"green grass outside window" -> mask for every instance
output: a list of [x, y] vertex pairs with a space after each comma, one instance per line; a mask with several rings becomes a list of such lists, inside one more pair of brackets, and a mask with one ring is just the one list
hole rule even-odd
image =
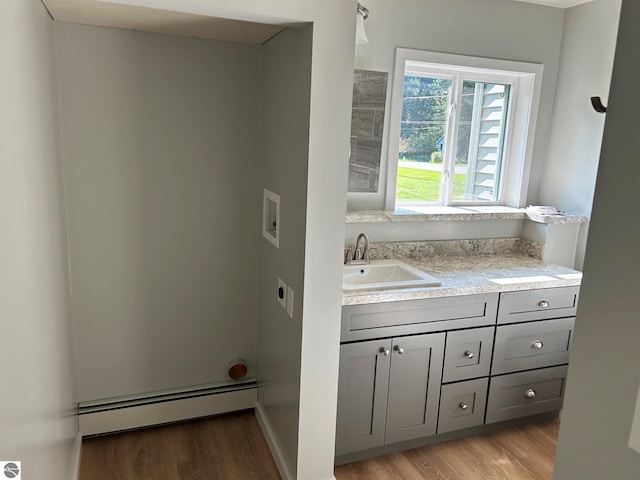
[[[405, 201], [440, 202], [440, 190], [442, 172], [436, 171], [416, 169], [405, 167], [399, 167], [397, 179], [396, 196], [397, 200]], [[453, 198], [463, 198], [465, 189], [466, 178], [466, 174], [454, 174], [454, 193]]]

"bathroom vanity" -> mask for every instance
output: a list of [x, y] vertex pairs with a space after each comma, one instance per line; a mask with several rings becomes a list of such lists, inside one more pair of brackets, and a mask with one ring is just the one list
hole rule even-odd
[[439, 287], [345, 293], [343, 299], [336, 446], [336, 463], [344, 463], [369, 456], [482, 432], [512, 424], [514, 419], [531, 418], [561, 409], [581, 276], [579, 272], [522, 255], [503, 255], [423, 257], [402, 259], [408, 263], [439, 278], [443, 283]]

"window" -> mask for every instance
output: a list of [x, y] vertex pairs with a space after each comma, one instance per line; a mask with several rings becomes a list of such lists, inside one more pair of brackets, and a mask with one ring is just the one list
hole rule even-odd
[[392, 98], [387, 181], [387, 208], [415, 205], [496, 205], [523, 206], [526, 199], [526, 190], [542, 71], [541, 65], [401, 49], [397, 49]]

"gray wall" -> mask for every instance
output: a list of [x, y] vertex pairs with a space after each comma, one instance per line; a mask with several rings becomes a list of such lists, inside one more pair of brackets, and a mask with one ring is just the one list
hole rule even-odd
[[[296, 292], [297, 301], [294, 319], [280, 325], [273, 331], [266, 329], [266, 337], [260, 336], [258, 351], [262, 350], [263, 342], [278, 342], [278, 335], [283, 334], [297, 344], [287, 344], [282, 355], [274, 349], [266, 371], [261, 370], [259, 398], [263, 398], [264, 388], [277, 381], [282, 400], [274, 400], [271, 410], [284, 424], [273, 427], [279, 433], [284, 428], [289, 436], [297, 430], [297, 451], [291, 451], [291, 442], [285, 449], [280, 445], [278, 433], [269, 438], [275, 443], [273, 453], [296, 470], [290, 473], [292, 478], [316, 480], [333, 478], [341, 299], [341, 284], [349, 141], [353, 71], [353, 49], [355, 34], [355, 0], [325, 0], [321, 5], [315, 0], [280, 0], [245, 2], [234, 0], [216, 0], [215, 5], [233, 10], [239, 8], [252, 13], [244, 18], [260, 19], [260, 14], [313, 21], [312, 41], [300, 39], [311, 50], [309, 112], [305, 118], [302, 104], [297, 105], [295, 118], [305, 123], [291, 126], [293, 132], [308, 131], [308, 150], [298, 152], [300, 138], [280, 131], [275, 149], [284, 154], [286, 163], [293, 162], [291, 173], [277, 169], [279, 183], [296, 181], [300, 166], [307, 158], [305, 190], [306, 196], [304, 245], [298, 244], [293, 247], [292, 260], [282, 258], [284, 280], [291, 284]], [[304, 291], [300, 292], [295, 272], [290, 278], [291, 262], [304, 261]], [[296, 235], [297, 230], [285, 234], [285, 223], [295, 221], [297, 215], [284, 214], [281, 221], [283, 235]], [[266, 278], [267, 295], [274, 297], [277, 277]], [[288, 92], [278, 88], [272, 92], [289, 108]], [[307, 54], [298, 51], [292, 58], [303, 56], [300, 69], [305, 69]], [[278, 118], [278, 128], [290, 127], [291, 123], [285, 118]], [[291, 86], [296, 99], [305, 87], [296, 84]], [[295, 147], [296, 160], [287, 156], [289, 142]], [[300, 71], [288, 62], [285, 72]], [[282, 191], [286, 194], [296, 188], [287, 184]], [[297, 421], [288, 413], [295, 409], [299, 411]], [[278, 75], [278, 81], [287, 84], [287, 75]], [[204, 9], [211, 0], [199, 0]], [[282, 50], [296, 52], [293, 44]], [[304, 248], [304, 258], [299, 257], [299, 248]], [[283, 359], [295, 361], [295, 365], [288, 365]], [[292, 377], [299, 368], [299, 380]], [[292, 455], [298, 458], [295, 464], [290, 459]], [[281, 255], [288, 255], [281, 247]], [[301, 353], [296, 361], [296, 350]]]
[[[281, 196], [279, 249], [260, 236], [259, 249], [258, 362], [259, 401], [278, 441], [290, 472], [297, 472], [298, 426], [301, 361], [302, 309], [304, 270], [307, 174], [308, 164], [312, 27], [301, 29], [287, 29], [262, 46], [260, 123], [261, 129], [261, 144], [260, 187], [269, 189]], [[294, 290], [294, 314], [292, 320], [279, 303], [276, 296], [278, 277]]]
[[[565, 15], [560, 62], [547, 160], [540, 192], [539, 204], [552, 205], [571, 214], [590, 216], [605, 118], [593, 110], [590, 101], [590, 96], [600, 96], [606, 106], [608, 97], [619, 16], [621, 0], [598, 0], [565, 10]], [[576, 255], [576, 268], [582, 269], [588, 227], [584, 225], [581, 230]]]
[[[563, 9], [505, 0], [398, 0], [391, 2], [384, 0], [366, 0], [365, 4], [371, 13], [365, 23], [370, 43], [356, 46], [355, 68], [393, 72], [395, 47], [399, 47], [501, 59], [539, 63], [544, 64], [544, 71], [528, 198], [529, 204], [536, 201], [546, 157], [562, 30]], [[386, 175], [388, 126], [388, 114], [385, 123], [385, 138], [382, 157], [380, 190], [378, 194], [351, 194], [349, 198], [349, 208], [382, 209], [384, 205], [383, 179]]]
[[259, 47], [70, 24], [56, 24], [66, 196], [69, 220], [73, 319], [78, 388], [80, 401], [228, 380], [226, 373], [228, 362], [237, 355], [249, 361], [249, 376], [254, 375], [255, 349], [257, 235], [258, 101]]
[[600, 480], [606, 478], [621, 480], [637, 480], [640, 476], [640, 454], [628, 448], [629, 437], [640, 379], [640, 349], [638, 345], [640, 326], [638, 319], [638, 275], [640, 260], [637, 249], [640, 238], [640, 223], [637, 210], [637, 180], [640, 175], [638, 156], [640, 149], [640, 98], [637, 94], [637, 79], [640, 75], [637, 47], [640, 41], [640, 2], [625, 0], [623, 4], [603, 141], [582, 285], [557, 454], [555, 480]]
[[0, 97], [2, 101], [0, 112], [0, 223], [3, 227], [0, 239], [0, 335], [3, 344], [0, 353], [0, 457], [4, 460], [20, 460], [24, 469], [23, 478], [70, 479], [73, 445], [77, 430], [68, 301], [68, 282], [57, 118], [58, 112], [53, 47], [53, 24], [39, 0], [3, 0], [0, 4], [0, 59], [3, 73], [0, 77]]

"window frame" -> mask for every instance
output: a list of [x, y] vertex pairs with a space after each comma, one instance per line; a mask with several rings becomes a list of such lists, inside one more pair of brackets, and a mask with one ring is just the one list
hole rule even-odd
[[[401, 48], [396, 48], [391, 98], [388, 148], [387, 153], [387, 170], [385, 190], [385, 210], [392, 210], [396, 208], [396, 193], [401, 121], [402, 115], [405, 69], [407, 62], [419, 62], [426, 77], [449, 78], [453, 76], [461, 76], [465, 80], [507, 83], [511, 85], [508, 120], [504, 149], [503, 161], [504, 165], [499, 181], [500, 197], [497, 201], [447, 201], [444, 197], [441, 202], [400, 202], [403, 207], [417, 206], [424, 207], [501, 205], [515, 207], [525, 207], [530, 172], [543, 71], [543, 65], [531, 63], [483, 58]], [[457, 137], [457, 131], [449, 131], [450, 124], [458, 122], [448, 118], [447, 139]], [[446, 186], [451, 191], [454, 182], [450, 181]]]

